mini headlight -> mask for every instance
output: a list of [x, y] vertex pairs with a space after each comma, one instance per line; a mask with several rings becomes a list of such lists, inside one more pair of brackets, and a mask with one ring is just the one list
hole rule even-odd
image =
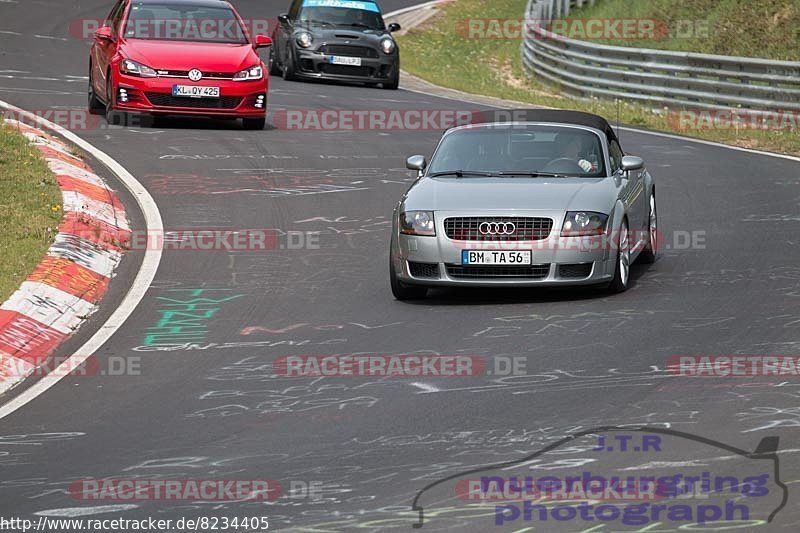
[[387, 38], [382, 40], [380, 44], [382, 51], [386, 54], [391, 54], [395, 49], [395, 42], [391, 39]]
[[400, 230], [403, 234], [423, 236], [436, 236], [434, 217], [433, 212], [427, 211], [408, 211], [400, 214]]
[[120, 64], [120, 71], [125, 74], [133, 76], [148, 77], [157, 77], [158, 75], [155, 70], [145, 65], [129, 59], [124, 59]]
[[296, 40], [298, 45], [304, 48], [308, 48], [312, 45], [313, 38], [311, 34], [307, 32], [301, 32], [296, 35]]
[[259, 66], [254, 66], [247, 69], [241, 71], [237, 73], [233, 77], [233, 81], [259, 80], [263, 78], [263, 69]]
[[580, 236], [601, 235], [605, 232], [608, 216], [601, 213], [585, 211], [567, 212], [566, 216], [561, 234], [563, 236]]

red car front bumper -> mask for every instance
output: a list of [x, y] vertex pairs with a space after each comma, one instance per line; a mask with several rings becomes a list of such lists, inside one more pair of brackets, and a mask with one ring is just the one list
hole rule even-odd
[[[196, 83], [184, 78], [143, 78], [118, 74], [114, 80], [114, 109], [119, 111], [169, 115], [183, 115], [244, 118], [260, 118], [266, 115], [268, 89], [268, 77], [261, 80], [236, 82], [223, 79], [209, 79]], [[200, 98], [172, 96], [173, 85], [186, 85], [219, 87], [220, 98]], [[121, 89], [125, 90], [125, 98], [120, 97]], [[256, 105], [263, 100], [262, 108]]]

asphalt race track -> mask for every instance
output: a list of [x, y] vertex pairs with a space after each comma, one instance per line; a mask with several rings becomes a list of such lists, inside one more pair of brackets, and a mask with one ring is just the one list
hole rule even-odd
[[[483, 465], [521, 459], [571, 433], [601, 426], [647, 426], [687, 432], [752, 452], [764, 437], [779, 436], [780, 479], [788, 486], [789, 502], [762, 530], [800, 528], [795, 488], [799, 482], [800, 382], [771, 378], [705, 380], [673, 377], [663, 369], [672, 355], [800, 354], [800, 252], [798, 246], [800, 163], [647, 133], [622, 131], [622, 147], [644, 158], [657, 181], [660, 223], [668, 247], [655, 265], [634, 267], [631, 291], [614, 297], [598, 290], [434, 292], [428, 300], [403, 304], [392, 299], [386, 274], [391, 210], [413, 177], [404, 167], [406, 155], [432, 153], [440, 131], [244, 131], [229, 122], [175, 119], [148, 127], [110, 128], [101, 125], [77, 133], [117, 160], [146, 186], [158, 204], [166, 228], [277, 228], [285, 232], [319, 232], [319, 246], [263, 252], [166, 251], [156, 280], [136, 312], [103, 349], [101, 356], [140, 358], [141, 375], [68, 378], [0, 422], [0, 511], [5, 515], [127, 517], [269, 516], [270, 530], [321, 531], [408, 529], [414, 520], [408, 511], [417, 492], [433, 481]], [[0, 99], [29, 110], [84, 107], [88, 44], [69, 35], [69, 24], [77, 18], [105, 16], [109, 2], [96, 0], [23, 0], [0, 4]], [[493, 358], [526, 357], [527, 376], [430, 379], [278, 378], [271, 365], [280, 356], [354, 353], [475, 355]], [[323, 483], [323, 498], [283, 498], [275, 502], [79, 501], [68, 492], [71, 482], [89, 478], [232, 479], [279, 479], [285, 493], [293, 482]], [[270, 111], [317, 109], [473, 109], [477, 106], [415, 93], [326, 84], [287, 82], [271, 79]], [[220, 302], [197, 349], [153, 350], [146, 345], [147, 332], [158, 323], [169, 299], [182, 299], [188, 294]], [[465, 502], [454, 502], [425, 522], [427, 530], [481, 531]], [[688, 438], [675, 440], [670, 456], [677, 466], [705, 460], [708, 469], [732, 465]], [[286, 9], [286, 1], [238, 0], [243, 17], [273, 17]], [[558, 465], [533, 461], [525, 467], [528, 475], [558, 474]], [[618, 455], [612, 460], [640, 468], [660, 459]], [[571, 523], [564, 530], [611, 531], [607, 525]], [[412, 1], [383, 1], [385, 12], [416, 3]], [[568, 449], [557, 459], [587, 457], [591, 452]], [[753, 513], [764, 519], [774, 500]], [[674, 530], [669, 523], [652, 531]]]

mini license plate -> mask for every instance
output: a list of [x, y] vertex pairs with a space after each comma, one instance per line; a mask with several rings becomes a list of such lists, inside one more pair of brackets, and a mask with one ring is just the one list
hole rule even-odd
[[358, 57], [331, 56], [330, 56], [328, 60], [330, 64], [352, 66], [362, 66], [362, 59]]

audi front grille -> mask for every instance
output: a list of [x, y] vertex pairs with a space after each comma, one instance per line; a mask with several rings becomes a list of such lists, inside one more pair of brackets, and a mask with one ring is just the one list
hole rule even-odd
[[552, 230], [553, 220], [549, 218], [537, 217], [451, 217], [444, 220], [445, 233], [449, 239], [460, 241], [537, 241], [547, 239]]

